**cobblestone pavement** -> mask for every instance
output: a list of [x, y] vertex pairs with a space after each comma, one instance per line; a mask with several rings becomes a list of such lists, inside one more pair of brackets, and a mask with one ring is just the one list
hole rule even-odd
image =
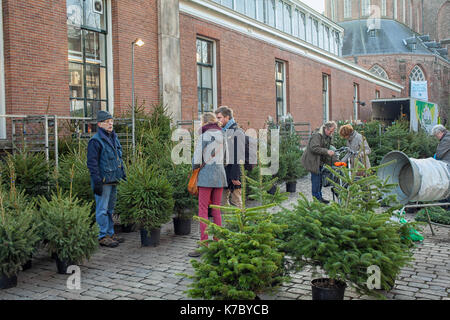
[[[184, 291], [188, 289], [190, 280], [176, 274], [181, 273], [193, 274], [193, 270], [187, 253], [195, 249], [199, 238], [198, 223], [193, 222], [191, 235], [179, 236], [174, 235], [172, 222], [162, 227], [160, 245], [156, 247], [141, 247], [139, 232], [121, 233], [127, 241], [116, 248], [100, 248], [89, 260], [80, 265], [81, 273], [81, 290], [71, 290], [67, 288], [68, 275], [57, 274], [55, 261], [44, 251], [40, 251], [33, 259], [33, 265], [31, 269], [19, 273], [17, 287], [0, 291], [0, 300], [6, 299], [61, 300], [73, 299], [104, 300], [169, 300], [188, 299]], [[386, 294], [387, 299], [402, 300], [450, 300], [450, 229], [434, 226], [435, 236], [432, 237], [429, 226], [424, 226], [422, 234], [426, 237], [424, 242], [416, 246], [413, 266], [403, 268], [394, 288]], [[293, 274], [290, 282], [285, 284], [272, 296], [263, 296], [264, 299], [283, 300], [311, 300], [311, 274], [307, 269], [299, 273]], [[296, 188], [310, 198], [310, 181], [309, 176], [299, 180]], [[352, 289], [348, 287], [344, 299], [371, 299], [370, 297], [360, 296]], [[289, 207], [296, 201], [297, 195], [292, 193], [284, 205]], [[324, 198], [331, 199], [329, 189], [324, 189]]]

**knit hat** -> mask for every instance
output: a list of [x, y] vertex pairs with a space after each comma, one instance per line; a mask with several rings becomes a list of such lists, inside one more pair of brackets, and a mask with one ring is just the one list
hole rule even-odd
[[101, 122], [105, 121], [109, 119], [113, 119], [112, 115], [109, 112], [101, 110], [97, 112], [97, 122]]

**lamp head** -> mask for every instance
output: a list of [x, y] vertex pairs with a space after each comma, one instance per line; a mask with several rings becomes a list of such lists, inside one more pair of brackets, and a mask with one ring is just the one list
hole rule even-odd
[[142, 39], [138, 38], [132, 43], [140, 47], [142, 47], [144, 45], [144, 41]]

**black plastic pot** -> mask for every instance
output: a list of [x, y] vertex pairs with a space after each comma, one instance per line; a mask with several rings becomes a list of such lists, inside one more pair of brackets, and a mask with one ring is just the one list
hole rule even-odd
[[122, 231], [124, 233], [129, 233], [133, 231], [133, 229], [134, 225], [132, 224], [128, 225], [121, 225]]
[[189, 235], [191, 232], [191, 223], [192, 219], [185, 219], [174, 217], [176, 218], [173, 218], [174, 227], [174, 231], [176, 235]]
[[59, 274], [65, 274], [67, 273], [67, 269], [70, 265], [74, 265], [74, 263], [68, 260], [60, 260], [59, 257], [56, 257], [56, 263], [57, 269]]
[[159, 245], [160, 243], [160, 234], [161, 228], [156, 228], [158, 229], [153, 229], [149, 232], [146, 230], [142, 229], [140, 230], [141, 240], [141, 245], [145, 247], [149, 246], [153, 246], [155, 247]]
[[32, 260], [30, 257], [30, 261], [29, 259], [23, 266], [22, 264], [22, 271], [24, 271], [30, 269], [31, 269], [32, 265]]
[[268, 190], [268, 192], [269, 194], [274, 195], [276, 193], [277, 187], [276, 185], [273, 185], [271, 189]]
[[17, 286], [17, 275], [14, 275], [10, 277], [5, 276], [7, 275], [0, 274], [0, 289], [7, 289], [12, 288]]
[[295, 193], [296, 191], [296, 184], [298, 183], [294, 182], [287, 182], [286, 185], [286, 192]]
[[[326, 278], [322, 278], [318, 279], [311, 280], [312, 292], [312, 300], [344, 300], [344, 295], [346, 287], [347, 286], [345, 282], [337, 280], [335, 280], [335, 285], [331, 288], [327, 286], [330, 282], [330, 279]], [[322, 285], [326, 285], [325, 287]]]

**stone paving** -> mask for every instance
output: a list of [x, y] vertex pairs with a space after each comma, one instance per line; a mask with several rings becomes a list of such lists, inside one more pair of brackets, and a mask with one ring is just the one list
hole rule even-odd
[[[73, 299], [82, 300], [172, 300], [189, 299], [184, 292], [188, 289], [189, 279], [179, 276], [178, 273], [192, 274], [193, 270], [187, 253], [195, 249], [199, 238], [198, 223], [193, 222], [191, 235], [179, 236], [174, 235], [172, 222], [162, 227], [160, 245], [156, 247], [141, 247], [139, 232], [121, 233], [127, 241], [116, 248], [100, 248], [89, 260], [80, 265], [81, 273], [81, 290], [70, 290], [67, 286], [68, 275], [57, 274], [55, 261], [44, 251], [40, 250], [33, 260], [32, 268], [19, 273], [17, 287], [0, 291], [0, 300], [69, 300]], [[432, 236], [429, 226], [424, 226], [422, 234], [426, 237], [424, 242], [416, 245], [413, 266], [403, 268], [393, 289], [385, 294], [388, 299], [397, 300], [450, 300], [450, 229], [441, 227], [433, 226], [436, 235]], [[274, 295], [264, 295], [262, 299], [281, 300], [311, 300], [311, 274], [308, 269], [292, 275], [291, 281], [284, 284]], [[297, 189], [310, 198], [310, 178], [306, 177], [298, 181]], [[358, 295], [351, 287], [346, 289], [345, 300], [359, 299], [366, 300], [374, 298]], [[296, 201], [297, 195], [292, 193], [283, 205], [290, 206]], [[324, 189], [324, 198], [331, 199], [329, 189]], [[408, 215], [409, 220], [414, 215]]]

